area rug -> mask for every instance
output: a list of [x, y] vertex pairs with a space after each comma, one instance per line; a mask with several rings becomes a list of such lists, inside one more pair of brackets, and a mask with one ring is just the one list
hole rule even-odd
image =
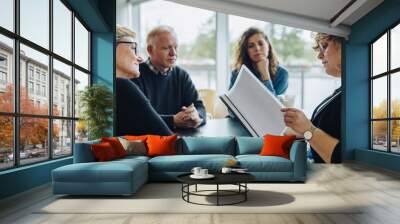
[[[263, 183], [257, 184], [248, 184], [249, 189], [247, 201], [236, 205], [216, 206], [210, 206], [191, 204], [182, 200], [181, 193], [181, 185], [176, 183], [152, 183], [144, 185], [135, 195], [129, 197], [76, 197], [68, 196], [58, 197], [53, 201], [40, 208], [36, 213], [100, 214], [153, 213], [360, 213], [360, 208], [356, 205], [345, 201], [331, 192], [322, 187], [315, 184], [267, 184]], [[198, 203], [212, 204], [216, 202], [215, 195], [206, 197], [200, 196], [193, 196], [190, 199]], [[197, 190], [209, 190], [216, 189], [214, 185], [203, 185]], [[224, 197], [222, 203], [228, 203], [232, 200], [241, 199], [233, 197]], [[226, 190], [232, 187], [225, 187]]]

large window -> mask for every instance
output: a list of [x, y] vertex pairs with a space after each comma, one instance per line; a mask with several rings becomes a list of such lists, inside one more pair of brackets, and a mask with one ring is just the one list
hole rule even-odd
[[[224, 14], [213, 11], [196, 8], [161, 0], [152, 0], [127, 6], [135, 8], [127, 10], [140, 13], [131, 13], [132, 18], [120, 18], [119, 24], [125, 24], [125, 20], [140, 21], [132, 29], [140, 31], [140, 55], [147, 59], [146, 45], [145, 41], [147, 33], [157, 25], [168, 25], [174, 28], [178, 37], [178, 57], [177, 64], [188, 71], [197, 89], [213, 89], [221, 93], [227, 90], [220, 86], [229, 87], [230, 72], [233, 68], [234, 49], [242, 33], [250, 27], [255, 26], [264, 31], [270, 38], [274, 48], [277, 53], [280, 64], [289, 71], [289, 87], [284, 96], [291, 101], [294, 107], [301, 108], [310, 116], [315, 107], [326, 97], [342, 84], [340, 79], [334, 79], [326, 74], [322, 65], [312, 47], [314, 43], [314, 32], [242, 17]], [[219, 57], [216, 52], [219, 46], [227, 45], [228, 57]], [[227, 72], [217, 74], [217, 67], [227, 67]], [[229, 43], [222, 42], [226, 35]], [[218, 35], [224, 37], [217, 43]], [[168, 8], [168, 16], [165, 15], [165, 8]], [[217, 17], [222, 20], [217, 21]], [[226, 82], [221, 84], [217, 82]]]
[[[303, 109], [310, 118], [312, 113], [319, 103], [341, 85], [341, 80], [327, 75], [316, 53], [312, 48], [314, 44], [314, 37], [316, 33], [309, 31], [267, 22], [231, 15], [214, 11], [191, 7], [164, 0], [148, 0], [146, 1], [121, 1], [117, 6], [117, 23], [135, 30], [139, 35], [138, 39], [140, 48], [139, 53], [143, 58], [147, 60], [146, 43], [146, 36], [151, 29], [158, 25], [169, 25], [175, 29], [178, 39], [178, 57], [177, 64], [187, 70], [197, 89], [209, 89], [216, 90], [217, 94], [221, 94], [226, 91], [229, 85], [234, 55], [234, 49], [242, 33], [247, 29], [254, 26], [264, 31], [270, 38], [279, 59], [279, 63], [289, 71], [289, 86], [282, 100], [292, 106]], [[207, 110], [216, 119], [225, 117], [227, 112], [222, 102], [217, 98], [213, 101], [204, 97]]]
[[[140, 22], [141, 43], [140, 45], [141, 49], [140, 54], [147, 55], [145, 42], [147, 33], [153, 28], [158, 25], [167, 25], [173, 27], [177, 34], [178, 42], [178, 57], [177, 64], [186, 70], [190, 75], [197, 89], [208, 88], [216, 89], [216, 13], [212, 11], [186, 6], [166, 1], [158, 0], [154, 0], [140, 4], [141, 17]], [[167, 17], [165, 9], [168, 9]]]
[[[76, 122], [79, 118], [79, 110], [73, 105], [79, 102], [79, 92], [86, 86], [90, 85], [90, 32], [68, 5], [62, 0], [2, 0], [0, 4], [0, 158], [0, 170], [6, 169], [72, 155]], [[87, 138], [85, 128], [81, 126], [80, 139], [84, 140]], [[20, 20], [18, 24], [13, 23]]]
[[382, 35], [370, 45], [371, 59], [371, 76], [370, 78], [371, 86], [371, 148], [377, 150], [396, 153], [400, 153], [400, 91], [399, 89], [400, 83], [400, 24], [390, 29]]

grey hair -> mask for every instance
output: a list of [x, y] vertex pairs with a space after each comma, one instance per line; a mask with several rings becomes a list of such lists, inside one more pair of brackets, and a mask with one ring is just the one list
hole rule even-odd
[[164, 33], [168, 33], [175, 37], [176, 39], [176, 34], [173, 28], [169, 26], [163, 25], [153, 28], [148, 34], [146, 40], [147, 46], [152, 45], [152, 41], [159, 35]]
[[118, 42], [127, 37], [129, 37], [135, 39], [136, 37], [136, 33], [130, 29], [129, 28], [118, 25], [117, 24], [116, 35], [116, 41]]

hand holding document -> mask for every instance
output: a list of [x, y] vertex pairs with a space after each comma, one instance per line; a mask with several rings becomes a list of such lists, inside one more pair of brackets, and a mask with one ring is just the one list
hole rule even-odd
[[266, 134], [281, 135], [284, 133], [285, 125], [281, 110], [284, 106], [282, 104], [252, 73], [245, 65], [242, 65], [235, 83], [231, 89], [225, 94], [220, 97], [222, 101], [235, 115], [241, 122], [246, 129], [250, 132], [252, 136], [256, 136], [260, 137]]

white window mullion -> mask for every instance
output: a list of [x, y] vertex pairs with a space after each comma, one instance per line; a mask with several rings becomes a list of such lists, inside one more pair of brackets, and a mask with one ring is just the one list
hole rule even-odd
[[227, 89], [227, 85], [229, 77], [230, 72], [229, 65], [229, 30], [228, 15], [223, 13], [217, 12], [216, 15], [216, 54], [216, 68], [217, 72], [216, 83], [217, 93], [220, 94], [224, 93]]

